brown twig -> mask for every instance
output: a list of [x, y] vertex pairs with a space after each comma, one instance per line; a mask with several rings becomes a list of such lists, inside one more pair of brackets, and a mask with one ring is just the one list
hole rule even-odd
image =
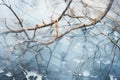
[[[102, 20], [106, 15], [111, 8], [112, 4], [114, 0], [110, 0], [110, 1], [107, 8], [106, 8], [104, 13], [101, 15], [100, 16], [100, 17], [93, 22], [86, 24], [82, 23], [84, 24], [80, 24], [75, 27], [70, 28], [62, 34], [57, 37], [56, 36], [53, 40], [45, 42], [40, 42], [43, 44], [50, 44], [57, 40], [58, 39], [65, 35], [71, 31], [81, 28], [87, 26], [85, 27], [94, 25]], [[23, 29], [11, 30], [15, 32], [14, 33], [19, 33], [25, 31], [26, 30], [30, 31], [28, 30], [35, 30], [36, 28], [36, 26], [32, 27], [24, 29], [22, 28]], [[38, 24], [37, 29], [46, 27], [52, 25], [56, 23], [56, 20], [52, 22], [47, 24], [39, 25]], [[72, 0], [68, 3], [68, 5], [67, 6], [58, 19], [59, 22], [61, 19], [62, 18], [69, 7], [72, 1]], [[8, 31], [6, 32], [4, 33], [12, 33], [14, 32]]]

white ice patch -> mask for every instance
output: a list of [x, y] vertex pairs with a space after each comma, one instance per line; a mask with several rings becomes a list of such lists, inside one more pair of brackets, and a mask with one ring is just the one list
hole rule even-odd
[[114, 36], [120, 37], [120, 34], [116, 31], [114, 31]]
[[79, 77], [80, 76], [83, 74], [79, 73]]
[[0, 73], [3, 73], [4, 72], [3, 69], [0, 69]]
[[110, 64], [112, 62], [109, 60], [105, 61], [102, 63], [106, 64]]
[[72, 60], [74, 61], [74, 62], [78, 64], [83, 62], [85, 61], [78, 58], [76, 58]]
[[78, 59], [74, 59], [73, 61], [78, 64], [80, 63], [80, 60]]
[[99, 60], [95, 61], [99, 64], [102, 62]]
[[7, 72], [5, 75], [9, 77], [13, 76], [11, 72]]
[[83, 71], [82, 75], [83, 73], [83, 76], [87, 77], [90, 76], [90, 72], [88, 71]]
[[30, 75], [31, 76], [35, 76], [33, 77], [37, 76], [37, 79], [35, 80], [42, 80], [42, 75], [38, 74], [37, 72], [31, 71], [32, 72], [27, 72], [26, 78], [29, 80]]
[[114, 76], [110, 74], [109, 73], [110, 80], [114, 80]]
[[120, 34], [116, 31], [114, 31], [114, 38], [116, 41], [120, 38]]
[[97, 78], [97, 76], [92, 75], [89, 77], [96, 78]]

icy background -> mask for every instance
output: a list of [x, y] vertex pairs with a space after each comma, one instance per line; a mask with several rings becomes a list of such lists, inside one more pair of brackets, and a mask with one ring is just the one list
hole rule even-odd
[[[8, 34], [0, 35], [0, 80], [120, 80], [120, 29], [114, 30], [112, 29], [115, 27], [116, 23], [120, 23], [120, 13], [116, 14], [114, 11], [119, 11], [119, 7], [120, 5], [116, 5], [116, 2], [120, 0], [115, 0], [111, 9], [105, 18], [100, 22], [93, 26], [88, 27], [86, 28], [82, 28], [75, 30], [72, 31], [48, 46], [40, 44], [36, 42], [31, 42], [29, 46], [27, 46], [28, 42], [25, 37], [22, 33], [18, 34]], [[30, 27], [35, 25], [39, 23], [46, 22], [44, 23], [50, 22], [51, 18], [53, 20], [57, 18], [62, 12], [66, 6], [67, 3], [64, 2], [64, 0], [6, 0], [7, 4], [11, 5], [12, 7], [20, 17], [23, 21], [24, 28], [25, 27]], [[17, 21], [15, 17], [11, 12], [9, 9], [2, 5], [0, 5], [0, 33], [4, 32], [7, 30], [4, 25], [4, 19], [6, 19], [8, 25], [12, 28], [19, 28]], [[85, 2], [90, 4], [90, 6], [106, 7], [107, 1], [110, 1], [108, 0], [84, 0]], [[47, 38], [41, 37], [42, 31], [47, 30], [45, 29], [47, 28], [38, 30], [37, 35], [34, 39], [42, 41], [49, 39]], [[80, 5], [74, 9], [79, 11], [75, 13], [78, 15], [82, 13], [79, 13], [80, 7], [84, 7]], [[67, 17], [72, 24], [77, 23], [77, 20], [73, 19], [69, 19], [69, 17]], [[60, 21], [59, 25], [64, 27], [67, 23], [64, 21]], [[95, 14], [87, 14], [93, 17], [97, 17], [99, 13], [94, 13], [94, 11], [92, 12]], [[60, 32], [64, 31], [65, 28], [60, 28]], [[29, 34], [31, 37], [33, 34], [32, 30]], [[75, 3], [70, 6], [73, 6], [77, 5], [79, 4]], [[95, 2], [99, 4], [94, 4]], [[1, 1], [0, 1], [1, 4], [3, 2]], [[87, 9], [90, 10], [91, 12], [91, 9]], [[85, 20], [82, 21], [86, 22]], [[76, 1], [78, 0], [73, 0]], [[110, 16], [109, 18], [107, 17]]]

